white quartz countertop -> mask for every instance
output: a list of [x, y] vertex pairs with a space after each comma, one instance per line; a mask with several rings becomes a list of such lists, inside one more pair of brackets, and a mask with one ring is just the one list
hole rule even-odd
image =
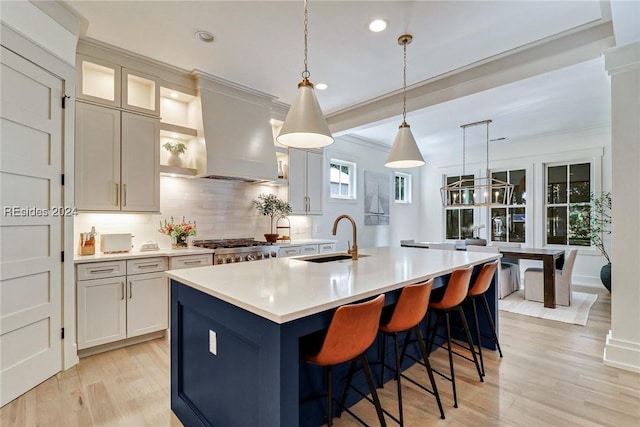
[[190, 248], [177, 249], [165, 248], [160, 248], [159, 250], [151, 251], [133, 251], [122, 253], [105, 254], [101, 253], [97, 253], [94, 255], [82, 255], [74, 254], [74, 264], [92, 262], [122, 260], [137, 258], [144, 258], [164, 256], [172, 257], [179, 256], [205, 254], [210, 254], [215, 253], [213, 249], [200, 248], [196, 247], [192, 247]]
[[296, 246], [312, 244], [318, 244], [337, 243], [338, 240], [320, 239], [298, 239], [296, 240], [290, 240], [292, 241], [274, 243], [274, 246]]
[[447, 274], [456, 269], [500, 258], [500, 254], [398, 247], [360, 248], [360, 258], [356, 261], [348, 260], [320, 263], [304, 261], [306, 257], [274, 258], [247, 263], [214, 265], [181, 270], [171, 270], [166, 272], [169, 277], [193, 288], [280, 324], [284, 323], [399, 288], [405, 285]]

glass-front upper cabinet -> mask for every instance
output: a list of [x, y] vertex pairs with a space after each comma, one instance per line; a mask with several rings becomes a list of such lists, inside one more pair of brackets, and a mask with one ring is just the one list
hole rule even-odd
[[95, 58], [78, 54], [77, 59], [78, 81], [76, 98], [101, 104], [154, 115], [159, 115], [160, 100], [158, 78]]

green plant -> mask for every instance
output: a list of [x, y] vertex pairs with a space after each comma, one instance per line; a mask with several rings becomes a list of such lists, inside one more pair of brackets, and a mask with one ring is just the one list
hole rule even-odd
[[590, 229], [589, 233], [592, 245], [597, 248], [607, 261], [607, 263], [612, 263], [606, 250], [603, 238], [606, 235], [611, 234], [611, 223], [612, 219], [611, 214], [612, 201], [610, 192], [603, 192], [598, 195], [592, 193], [590, 196], [591, 202]]
[[273, 234], [274, 220], [277, 217], [284, 216], [291, 213], [292, 209], [289, 203], [279, 199], [275, 194], [265, 194], [263, 193], [253, 200], [256, 208], [261, 215], [270, 216], [271, 234]]
[[168, 141], [162, 146], [168, 151], [173, 152], [177, 152], [181, 154], [185, 153], [187, 148], [185, 144], [181, 142], [174, 142]]

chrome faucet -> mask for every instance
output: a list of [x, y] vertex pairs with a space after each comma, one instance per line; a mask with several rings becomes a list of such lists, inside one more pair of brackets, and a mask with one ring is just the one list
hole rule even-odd
[[348, 219], [352, 223], [353, 241], [354, 242], [352, 247], [348, 249], [347, 253], [351, 255], [354, 261], [358, 259], [357, 235], [357, 228], [355, 220], [351, 216], [344, 214], [342, 214], [335, 219], [333, 226], [332, 235], [336, 235], [337, 230], [337, 226], [340, 220], [344, 218]]

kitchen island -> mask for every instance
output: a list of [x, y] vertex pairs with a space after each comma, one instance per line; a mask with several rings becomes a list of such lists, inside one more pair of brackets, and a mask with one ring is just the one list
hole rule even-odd
[[[319, 424], [313, 415], [300, 410], [299, 399], [307, 394], [308, 381], [304, 377], [306, 370], [299, 369], [298, 352], [299, 338], [327, 327], [337, 307], [384, 293], [388, 295], [385, 304], [392, 304], [403, 286], [436, 277], [434, 288], [445, 286], [449, 274], [455, 269], [472, 265], [477, 266], [500, 257], [500, 254], [384, 247], [361, 249], [360, 259], [318, 263], [308, 261], [303, 257], [270, 259], [248, 263], [211, 266], [167, 272], [171, 282], [171, 401], [172, 409], [185, 425], [264, 426], [283, 427]], [[489, 300], [497, 321], [497, 291], [494, 283]]]

